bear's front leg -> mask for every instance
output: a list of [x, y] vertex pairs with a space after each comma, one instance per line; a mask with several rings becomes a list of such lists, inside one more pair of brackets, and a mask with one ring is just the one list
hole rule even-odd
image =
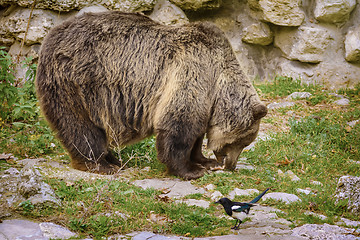
[[157, 154], [158, 160], [166, 164], [167, 168], [170, 173], [185, 179], [187, 180], [191, 179], [195, 179], [203, 176], [206, 169], [200, 164], [196, 162], [191, 161], [191, 155], [192, 149], [196, 140], [191, 137], [185, 135], [177, 132], [173, 132], [162, 130], [157, 130], [156, 142]]
[[206, 168], [208, 170], [212, 168], [221, 167], [222, 167], [222, 163], [218, 163], [217, 161], [213, 159], [209, 159], [203, 156], [202, 151], [202, 145], [204, 137], [204, 135], [203, 135], [197, 139], [194, 144], [192, 148], [191, 155], [191, 161], [199, 164]]

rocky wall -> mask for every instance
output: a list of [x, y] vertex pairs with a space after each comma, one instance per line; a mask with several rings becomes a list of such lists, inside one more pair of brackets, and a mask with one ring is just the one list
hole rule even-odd
[[[179, 25], [195, 21], [211, 21], [220, 27], [227, 35], [244, 70], [251, 79], [270, 80], [277, 75], [299, 78], [306, 82], [323, 84], [330, 88], [350, 87], [360, 82], [360, 7], [357, 0], [231, 0], [55, 0], [0, 0], [0, 44], [7, 47], [12, 55], [17, 57], [20, 53], [22, 59], [28, 56], [32, 56], [36, 59], [42, 40], [51, 28], [70, 17], [90, 11], [94, 12], [98, 11], [117, 10], [129, 12], [142, 12], [160, 23], [171, 25]], [[19, 78], [24, 74], [19, 67]]]

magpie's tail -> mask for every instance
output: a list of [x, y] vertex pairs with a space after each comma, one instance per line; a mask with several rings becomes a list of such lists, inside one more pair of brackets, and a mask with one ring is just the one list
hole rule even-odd
[[265, 193], [271, 188], [268, 188], [258, 196], [251, 201], [249, 202], [251, 203], [255, 203], [259, 201], [262, 197], [264, 194], [265, 196]]

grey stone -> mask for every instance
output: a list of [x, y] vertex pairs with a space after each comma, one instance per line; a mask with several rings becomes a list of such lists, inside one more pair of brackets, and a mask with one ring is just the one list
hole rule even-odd
[[345, 47], [345, 57], [346, 61], [351, 62], [360, 62], [360, 27], [359, 27], [349, 30], [345, 37], [345, 43], [344, 41]]
[[348, 210], [354, 214], [354, 215], [359, 216], [360, 214], [360, 177], [350, 176], [342, 176], [339, 180], [337, 186], [334, 197], [336, 199], [335, 203], [337, 204], [340, 200], [344, 200], [348, 201]]
[[347, 122], [347, 124], [348, 126], [353, 127], [360, 122], [360, 120], [353, 120], [355, 121]]
[[162, 195], [175, 199], [180, 198], [190, 194], [201, 193], [201, 194], [205, 193], [205, 189], [196, 187], [189, 182], [191, 181], [182, 181], [178, 179], [174, 180], [168, 179], [169, 180], [153, 179], [145, 179], [143, 180], [137, 180], [133, 182], [133, 184], [140, 187], [144, 189], [151, 188], [162, 190], [167, 189], [168, 193]]
[[43, 222], [44, 223], [40, 223], [39, 226], [45, 237], [53, 239], [67, 239], [72, 237], [76, 237], [78, 235], [59, 225], [53, 223], [49, 223]]
[[88, 6], [81, 9], [76, 15], [77, 16], [81, 15], [85, 13], [92, 13], [103, 12], [108, 11], [108, 9], [101, 5], [90, 5], [92, 6]]
[[301, 179], [290, 170], [287, 171], [283, 174], [291, 179], [291, 181], [296, 181], [294, 182], [301, 180]]
[[[35, 6], [36, 9], [48, 9], [62, 12], [63, 11], [69, 11], [77, 9], [80, 9], [94, 2], [94, 0], [55, 0], [57, 1], [49, 0], [37, 0]], [[31, 8], [33, 4], [33, 0], [0, 0], [0, 5], [12, 4], [16, 4], [22, 7], [29, 8]]]
[[287, 59], [294, 60], [298, 60], [302, 62], [314, 63], [318, 63], [324, 60], [324, 54], [326, 50], [329, 46], [333, 39], [330, 33], [327, 29], [319, 27], [312, 27], [302, 26], [297, 29], [283, 29], [276, 35], [275, 40], [275, 46], [279, 47], [284, 54]]
[[156, 4], [153, 11], [149, 17], [155, 21], [156, 21], [162, 24], [169, 25], [174, 25], [176, 26], [185, 24], [190, 22], [189, 21], [187, 17], [183, 11], [180, 8], [166, 0], [161, 0], [156, 3]]
[[312, 194], [311, 190], [306, 189], [302, 189], [298, 188], [295, 190], [299, 193], [302, 193], [306, 195]]
[[260, 193], [259, 190], [255, 189], [248, 189], [242, 190], [244, 189], [235, 188], [234, 190], [229, 193], [229, 199], [233, 200], [236, 196], [250, 196], [255, 194], [259, 194]]
[[336, 0], [338, 1], [330, 0], [316, 0], [316, 6], [314, 12], [315, 18], [321, 22], [336, 23], [348, 21], [350, 13], [354, 10], [356, 4], [356, 0]]
[[172, 3], [179, 7], [183, 10], [197, 11], [202, 10], [212, 10], [220, 8], [222, 1], [218, 0], [170, 0]]
[[145, 240], [155, 236], [157, 234], [155, 234], [151, 232], [141, 232], [136, 235], [132, 237], [132, 240]]
[[353, 229], [338, 227], [340, 226], [325, 224], [321, 225], [313, 224], [305, 224], [305, 225], [293, 229], [293, 233], [290, 235], [294, 236], [305, 237], [308, 239], [320, 240], [327, 239], [348, 240], [354, 240], [358, 238], [350, 233], [354, 232], [353, 231]]
[[262, 11], [264, 20], [272, 23], [276, 25], [285, 26], [300, 26], [304, 20], [305, 16], [304, 12], [300, 8], [301, 4], [301, 0], [259, 0], [259, 6]]
[[303, 99], [308, 98], [312, 96], [312, 94], [308, 92], [294, 92], [288, 96], [287, 99]]
[[265, 194], [262, 198], [264, 201], [268, 199], [272, 199], [274, 200], [281, 201], [287, 204], [290, 204], [294, 202], [301, 201], [301, 199], [297, 196], [293, 194], [284, 193], [280, 192], [273, 192]]
[[20, 172], [13, 169], [0, 173], [0, 194], [4, 196], [0, 200], [0, 205], [6, 208], [14, 208], [18, 207], [21, 203], [27, 200], [31, 202], [35, 207], [40, 207], [44, 205], [56, 206], [60, 206], [61, 202], [57, 198], [54, 192], [50, 186], [42, 181], [42, 177], [38, 170], [33, 167], [34, 166], [29, 165], [24, 167]]
[[303, 214], [308, 215], [314, 216], [322, 220], [326, 220], [328, 218], [324, 215], [315, 213], [310, 211], [307, 211]]
[[204, 200], [190, 199], [185, 199], [183, 200], [177, 200], [176, 202], [180, 203], [184, 203], [188, 205], [189, 206], [196, 206], [204, 208], [208, 208], [210, 205], [210, 203], [209, 202]]
[[47, 240], [50, 238], [45, 237], [42, 232], [39, 226], [39, 224], [26, 220], [4, 220], [0, 225], [0, 233], [4, 236], [6, 240], [14, 239], [19, 240]]
[[259, 22], [261, 23], [256, 23], [251, 25], [247, 27], [243, 30], [243, 34], [242, 41], [253, 44], [262, 45], [264, 46], [272, 43], [274, 35], [269, 26], [265, 23]]
[[344, 218], [340, 218], [341, 221], [336, 224], [343, 224], [347, 226], [354, 227], [360, 227], [360, 221], [354, 221]]
[[51, 27], [53, 27], [55, 23], [56, 17], [52, 12], [43, 10], [36, 9], [32, 12], [32, 16], [26, 36], [25, 35], [30, 14], [30, 9], [17, 9], [10, 14], [10, 15], [0, 19], [0, 39], [9, 39], [9, 42], [14, 43], [15, 39], [20, 42], [25, 38], [25, 46], [26, 45], [31, 45], [36, 43], [40, 43], [49, 31]]
[[102, 1], [102, 5], [111, 10], [116, 10], [128, 12], [135, 12], [150, 11], [154, 8], [156, 1], [157, 0], [140, 0], [136, 1], [128, 0], [124, 0], [120, 1], [116, 0], [111, 0], [113, 1]]
[[269, 109], [276, 109], [280, 108], [291, 107], [295, 105], [295, 102], [291, 102], [286, 101], [278, 103], [277, 102], [271, 103], [266, 107]]
[[345, 106], [350, 104], [350, 100], [346, 98], [344, 98], [334, 101], [334, 104], [342, 106]]
[[210, 197], [212, 201], [215, 201], [219, 200], [219, 199], [224, 197], [221, 192], [217, 191], [214, 191], [213, 194], [212, 192]]

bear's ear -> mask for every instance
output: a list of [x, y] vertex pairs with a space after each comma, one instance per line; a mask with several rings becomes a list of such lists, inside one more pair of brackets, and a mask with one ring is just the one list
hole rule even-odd
[[254, 119], [257, 120], [261, 119], [262, 118], [267, 115], [268, 110], [266, 106], [262, 104], [257, 104], [252, 107], [253, 115]]

